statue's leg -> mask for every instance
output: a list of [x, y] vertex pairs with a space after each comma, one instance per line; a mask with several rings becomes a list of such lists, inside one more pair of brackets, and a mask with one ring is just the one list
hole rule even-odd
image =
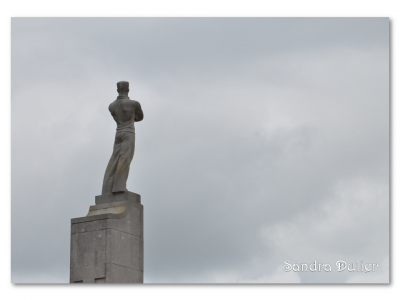
[[102, 190], [102, 194], [110, 194], [112, 191], [115, 178], [115, 174], [116, 172], [120, 154], [121, 146], [121, 138], [120, 133], [116, 133], [113, 151], [113, 152], [106, 169], [104, 177]]
[[112, 192], [120, 192], [127, 191], [126, 186], [126, 182], [129, 174], [130, 164], [134, 155], [135, 143], [135, 134], [128, 132], [122, 132], [122, 141], [120, 150], [119, 154], [119, 158], [115, 174], [113, 185]]

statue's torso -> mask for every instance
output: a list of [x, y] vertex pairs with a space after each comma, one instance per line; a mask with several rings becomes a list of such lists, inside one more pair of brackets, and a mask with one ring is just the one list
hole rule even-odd
[[126, 96], [123, 97], [119, 96], [115, 101], [110, 104], [109, 109], [113, 117], [117, 124], [117, 132], [135, 132], [134, 126], [135, 118], [135, 101], [130, 99]]

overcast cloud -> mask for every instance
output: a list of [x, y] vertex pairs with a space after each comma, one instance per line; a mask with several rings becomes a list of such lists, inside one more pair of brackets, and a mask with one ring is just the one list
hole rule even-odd
[[[136, 148], [127, 188], [142, 195], [144, 209], [145, 283], [279, 283], [283, 282], [300, 283], [389, 282], [389, 18], [12, 18], [12, 282], [69, 282], [70, 218], [85, 216], [96, 195], [100, 194], [104, 172], [111, 154], [116, 126], [107, 107], [117, 96], [116, 83], [122, 79], [130, 82], [130, 98], [141, 102], [145, 119], [136, 125]], [[335, 264], [339, 259], [348, 262], [362, 261], [379, 264], [375, 273], [338, 272]], [[286, 259], [293, 263], [331, 263], [332, 272], [283, 272]]]

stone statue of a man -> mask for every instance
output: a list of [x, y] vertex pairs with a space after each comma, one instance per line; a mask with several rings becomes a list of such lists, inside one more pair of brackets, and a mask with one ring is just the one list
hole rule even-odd
[[113, 152], [105, 172], [102, 190], [102, 195], [127, 191], [126, 186], [126, 182], [129, 174], [130, 164], [134, 155], [135, 143], [135, 132], [134, 123], [143, 120], [143, 112], [140, 104], [138, 101], [132, 100], [128, 97], [129, 87], [129, 82], [123, 81], [117, 82], [117, 90], [119, 94], [116, 100], [109, 105], [109, 110], [117, 125], [116, 133]]

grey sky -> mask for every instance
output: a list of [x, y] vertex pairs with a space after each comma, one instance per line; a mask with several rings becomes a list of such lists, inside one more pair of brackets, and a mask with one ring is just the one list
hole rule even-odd
[[[145, 119], [136, 125], [136, 148], [127, 189], [142, 195], [145, 214], [145, 283], [189, 282], [388, 282], [389, 268], [389, 18], [46, 18], [12, 18], [12, 282], [69, 282], [70, 218], [85, 216], [95, 196], [101, 193], [102, 178], [111, 153], [116, 126], [107, 108], [116, 97], [116, 81], [130, 81], [130, 97], [141, 102]], [[373, 262], [379, 264], [378, 271], [367, 273], [336, 272], [336, 260]], [[283, 272], [284, 260], [294, 263], [331, 263], [333, 272]]]

